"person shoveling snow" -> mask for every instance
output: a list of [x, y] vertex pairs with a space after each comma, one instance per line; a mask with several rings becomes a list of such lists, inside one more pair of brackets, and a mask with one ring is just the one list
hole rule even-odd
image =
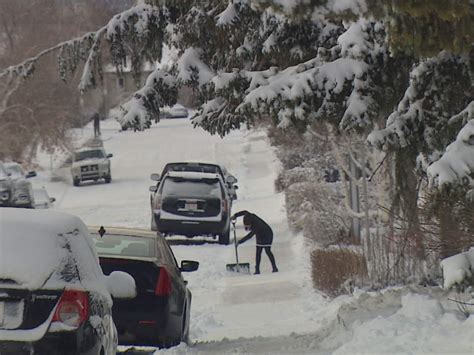
[[243, 216], [243, 221], [245, 230], [250, 232], [244, 237], [238, 241], [238, 245], [244, 243], [255, 235], [256, 237], [256, 255], [255, 274], [260, 274], [260, 265], [262, 250], [264, 249], [272, 265], [273, 272], [278, 272], [278, 269], [276, 265], [275, 258], [271, 250], [271, 247], [273, 239], [273, 232], [270, 226], [258, 216], [245, 210], [233, 214], [232, 221], [235, 221], [237, 217]]

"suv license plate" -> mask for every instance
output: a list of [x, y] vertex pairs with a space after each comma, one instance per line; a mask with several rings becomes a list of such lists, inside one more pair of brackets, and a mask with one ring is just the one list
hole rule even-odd
[[185, 209], [190, 210], [197, 210], [197, 202], [186, 202], [185, 205]]
[[4, 319], [4, 302], [0, 302], [0, 325], [3, 325]]

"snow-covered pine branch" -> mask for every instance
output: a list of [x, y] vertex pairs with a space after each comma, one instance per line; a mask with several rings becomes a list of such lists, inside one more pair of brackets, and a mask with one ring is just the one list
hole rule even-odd
[[436, 186], [440, 186], [454, 184], [460, 184], [474, 188], [474, 118], [473, 101], [468, 107], [470, 111], [469, 115], [470, 119], [458, 134], [456, 140], [448, 146], [440, 159], [429, 166], [427, 170], [430, 184]]
[[[168, 11], [166, 7], [159, 7], [140, 1], [137, 5], [123, 12], [116, 15], [104, 26], [97, 30], [71, 40], [65, 41], [42, 51], [33, 57], [27, 59], [20, 64], [8, 67], [0, 73], [0, 78], [10, 77], [10, 79], [16, 77], [27, 78], [32, 75], [39, 59], [51, 53], [58, 52], [58, 70], [60, 78], [65, 80], [80, 67], [81, 62], [84, 62], [81, 78], [78, 86], [81, 92], [85, 91], [96, 86], [102, 79], [102, 66], [101, 41], [105, 38], [109, 45], [113, 63], [118, 69], [119, 75], [126, 64], [127, 58], [131, 58], [131, 66], [134, 77], [138, 78], [142, 67], [142, 63], [146, 60], [152, 61], [159, 60], [161, 56], [162, 44], [165, 39]], [[143, 108], [149, 108], [153, 110], [145, 116], [148, 117], [153, 114], [156, 103], [152, 104], [150, 88], [145, 88], [134, 97], [148, 98], [141, 103]], [[136, 112], [128, 103], [128, 112]], [[128, 52], [126, 48], [131, 48], [132, 53]], [[141, 105], [131, 105], [135, 108]]]
[[164, 70], [157, 68], [148, 77], [144, 86], [139, 90], [133, 94], [131, 98], [120, 106], [120, 112], [117, 118], [122, 127], [132, 127], [136, 130], [143, 130], [149, 127], [151, 120], [159, 120], [160, 107], [164, 105], [174, 105], [176, 102], [178, 87], [174, 76]]
[[[448, 125], [449, 117], [448, 113], [458, 108], [462, 109], [470, 101], [468, 93], [472, 90], [472, 84], [469, 78], [469, 58], [465, 56], [456, 56], [444, 51], [436, 56], [422, 61], [411, 70], [410, 77], [410, 83], [396, 109], [388, 117], [385, 128], [372, 132], [368, 137], [369, 143], [383, 150], [402, 148], [412, 145], [418, 145], [420, 151], [430, 151], [444, 149], [453, 137], [447, 137], [445, 129]], [[459, 96], [459, 91], [464, 94]]]
[[375, 42], [383, 39], [370, 35], [382, 29], [367, 20], [361, 20], [348, 27], [347, 31], [339, 37], [337, 45], [329, 50], [321, 48], [316, 57], [281, 70], [276, 66], [262, 71], [236, 70], [216, 75], [207, 88], [211, 93], [210, 97], [220, 97], [230, 107], [223, 109], [220, 104], [218, 113], [210, 109], [211, 105], [201, 110], [195, 122], [207, 130], [223, 135], [244, 122], [251, 123], [254, 115], [269, 113], [278, 120], [277, 125], [284, 128], [292, 124], [304, 125], [315, 119], [331, 120], [345, 130], [362, 129], [371, 126], [372, 111], [375, 105], [372, 93], [375, 89], [370, 77], [370, 58], [378, 56], [386, 50], [381, 43]]

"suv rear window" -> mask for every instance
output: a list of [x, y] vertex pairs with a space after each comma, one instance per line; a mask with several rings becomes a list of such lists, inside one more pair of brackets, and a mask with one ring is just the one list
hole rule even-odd
[[202, 179], [198, 180], [190, 179], [186, 179], [178, 177], [169, 177], [164, 180], [163, 184], [162, 191], [163, 196], [179, 196], [194, 197], [211, 196], [221, 198], [222, 196], [221, 188], [218, 179]]

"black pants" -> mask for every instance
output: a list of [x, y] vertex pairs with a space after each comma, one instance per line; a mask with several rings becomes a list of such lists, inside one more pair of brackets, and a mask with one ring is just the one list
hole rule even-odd
[[273, 271], [277, 270], [277, 268], [274, 256], [272, 252], [271, 251], [271, 246], [264, 246], [266, 247], [260, 246], [256, 246], [256, 271], [259, 272], [261, 259], [262, 250], [265, 249], [265, 251], [272, 265]]

